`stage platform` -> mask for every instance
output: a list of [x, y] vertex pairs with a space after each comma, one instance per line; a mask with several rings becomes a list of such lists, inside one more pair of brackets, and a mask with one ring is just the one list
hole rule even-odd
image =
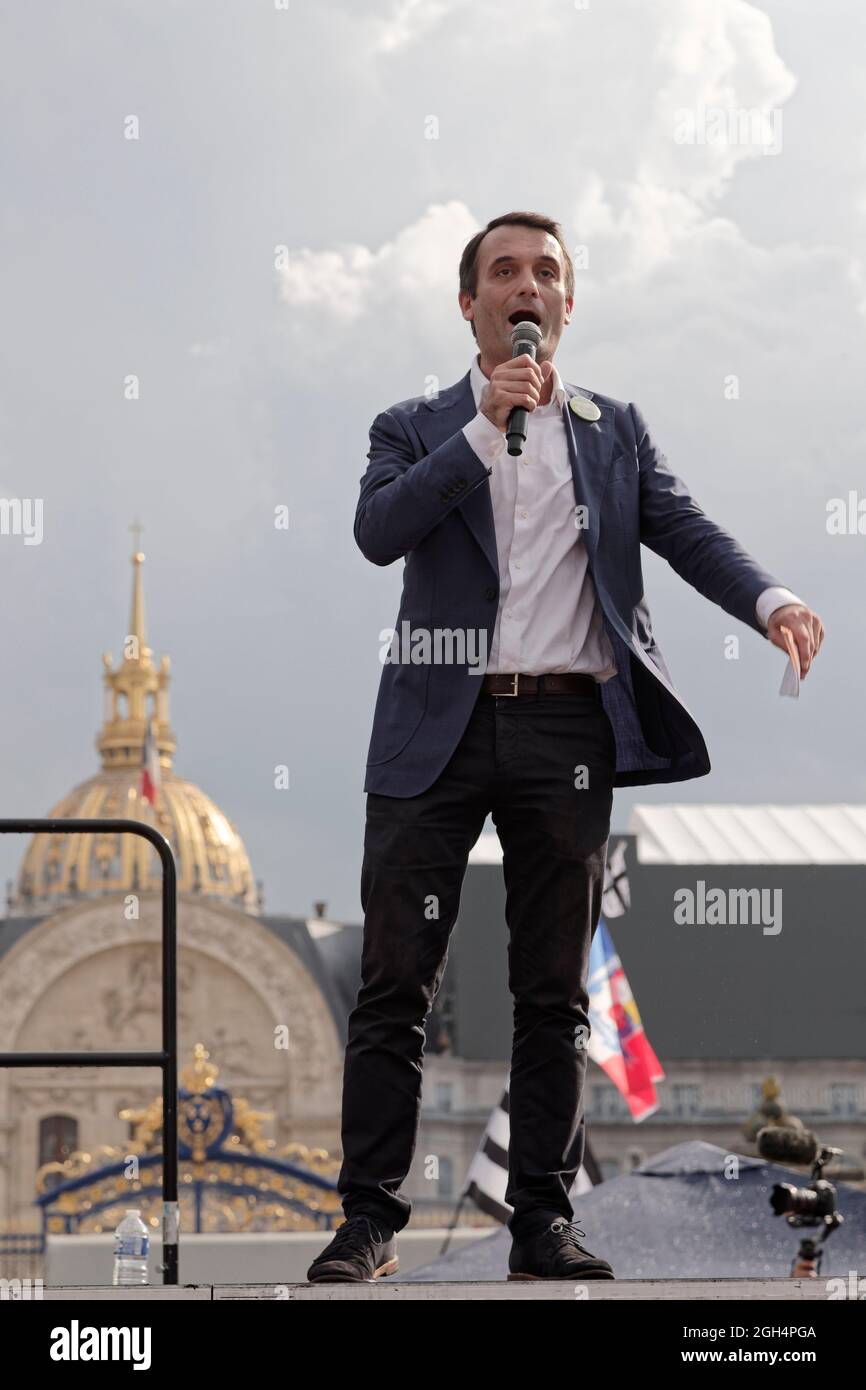
[[42, 1301], [136, 1301], [140, 1302], [223, 1301], [470, 1301], [526, 1300], [603, 1301], [829, 1301], [828, 1279], [823, 1276], [817, 1279], [666, 1280], [516, 1281], [429, 1283], [385, 1279], [369, 1284], [201, 1284], [172, 1287], [154, 1286], [126, 1289], [111, 1287], [47, 1287], [42, 1290]]

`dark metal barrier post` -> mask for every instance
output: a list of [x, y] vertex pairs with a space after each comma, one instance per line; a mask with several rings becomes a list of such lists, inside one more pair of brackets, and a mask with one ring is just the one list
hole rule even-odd
[[145, 823], [129, 819], [0, 819], [0, 833], [132, 833], [149, 840], [159, 854], [162, 866], [162, 1050], [158, 1052], [36, 1052], [0, 1053], [0, 1066], [121, 1066], [154, 1066], [162, 1069], [163, 1083], [163, 1284], [178, 1284], [179, 1213], [178, 1208], [177, 1016], [177, 948], [176, 867], [171, 849], [164, 835]]

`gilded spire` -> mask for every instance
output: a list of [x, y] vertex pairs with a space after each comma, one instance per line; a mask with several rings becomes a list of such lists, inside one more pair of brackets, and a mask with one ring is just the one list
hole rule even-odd
[[104, 769], [140, 766], [148, 718], [153, 718], [154, 735], [162, 769], [170, 769], [176, 741], [169, 724], [168, 691], [170, 680], [170, 661], [163, 655], [158, 671], [152, 660], [153, 654], [146, 641], [142, 566], [146, 556], [138, 547], [142, 527], [136, 521], [130, 528], [136, 539], [131, 559], [133, 578], [129, 630], [123, 640], [121, 662], [115, 671], [111, 653], [103, 653], [105, 702], [103, 727], [96, 741]]
[[132, 563], [134, 572], [129, 634], [136, 639], [140, 652], [147, 652], [146, 643], [143, 590], [141, 566], [146, 556], [139, 550], [140, 534], [143, 527], [136, 521], [129, 529], [135, 534], [135, 545], [132, 557]]

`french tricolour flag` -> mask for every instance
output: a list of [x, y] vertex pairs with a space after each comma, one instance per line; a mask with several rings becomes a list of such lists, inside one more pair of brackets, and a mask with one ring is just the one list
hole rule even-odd
[[591, 1036], [588, 1045], [588, 1056], [599, 1065], [623, 1096], [636, 1124], [659, 1109], [655, 1083], [664, 1079], [664, 1072], [647, 1038], [635, 1000], [604, 919], [622, 915], [630, 905], [629, 885], [624, 863], [626, 842], [620, 839], [607, 864], [601, 916], [590, 950], [588, 987]]
[[148, 717], [147, 725], [143, 747], [143, 752], [141, 768], [140, 797], [142, 801], [146, 801], [155, 806], [161, 781], [158, 752], [154, 735], [152, 717]]

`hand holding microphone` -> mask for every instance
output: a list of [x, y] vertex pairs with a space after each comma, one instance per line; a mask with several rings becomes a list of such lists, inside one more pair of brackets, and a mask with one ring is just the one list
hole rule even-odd
[[482, 393], [479, 410], [508, 437], [508, 454], [519, 455], [525, 442], [528, 415], [538, 404], [542, 390], [553, 369], [552, 362], [536, 363], [535, 355], [542, 338], [541, 329], [529, 320], [516, 324], [512, 332], [512, 358], [494, 368], [489, 380]]

